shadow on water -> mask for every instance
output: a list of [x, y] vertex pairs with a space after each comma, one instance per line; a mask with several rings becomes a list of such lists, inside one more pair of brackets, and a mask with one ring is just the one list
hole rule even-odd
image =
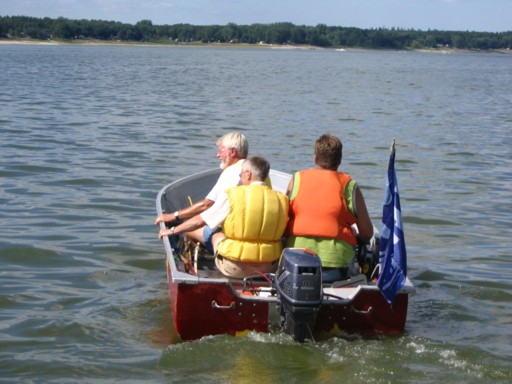
[[193, 342], [170, 345], [161, 355], [159, 366], [171, 383], [187, 382], [193, 378], [197, 383], [244, 383], [255, 382], [278, 383], [282, 382], [301, 383], [339, 383], [341, 378], [357, 383], [368, 383], [368, 380], [375, 383], [426, 382], [430, 383], [439, 382], [461, 383], [476, 382], [480, 379], [506, 380], [511, 377], [510, 369], [507, 370], [507, 361], [502, 359], [489, 365], [484, 361], [475, 363], [473, 358], [481, 353], [478, 348], [460, 348], [446, 345], [442, 340], [438, 342], [408, 334], [396, 338], [382, 337], [374, 339], [352, 338], [336, 338], [320, 343], [309, 342], [304, 344], [296, 344], [288, 336], [251, 333], [244, 337], [217, 336], [204, 338]]

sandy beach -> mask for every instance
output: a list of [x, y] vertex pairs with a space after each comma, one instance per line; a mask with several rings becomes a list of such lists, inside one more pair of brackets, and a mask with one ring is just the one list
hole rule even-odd
[[[70, 45], [110, 46], [154, 46], [177, 47], [189, 47], [250, 48], [284, 49], [321, 50], [341, 50], [337, 47], [332, 47], [326, 48], [309, 45], [283, 45], [273, 44], [221, 43], [203, 43], [199, 42], [187, 43], [164, 43], [125, 41], [114, 41], [87, 39], [73, 40], [46, 40], [24, 39], [0, 39], [0, 45], [39, 45], [43, 46]], [[418, 52], [443, 54], [458, 53], [489, 53], [512, 54], [512, 49], [484, 50], [479, 50], [448, 48], [428, 48], [409, 50]], [[352, 51], [371, 50], [368, 48], [361, 48], [351, 47], [349, 48], [343, 48], [343, 51]]]

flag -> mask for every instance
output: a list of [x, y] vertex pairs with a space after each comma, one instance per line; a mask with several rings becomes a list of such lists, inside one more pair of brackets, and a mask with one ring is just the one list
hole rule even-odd
[[395, 297], [405, 283], [407, 274], [406, 251], [398, 187], [394, 164], [395, 160], [395, 143], [393, 139], [387, 177], [385, 200], [383, 207], [382, 222], [379, 257], [380, 273], [377, 284], [386, 300], [390, 305], [394, 301]]

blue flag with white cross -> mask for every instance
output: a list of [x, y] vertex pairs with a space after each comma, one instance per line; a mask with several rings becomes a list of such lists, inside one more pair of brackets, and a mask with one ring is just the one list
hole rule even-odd
[[406, 281], [407, 272], [406, 251], [399, 194], [394, 162], [395, 162], [395, 142], [393, 141], [391, 148], [391, 152], [388, 169], [387, 178], [385, 199], [383, 207], [382, 222], [379, 258], [380, 272], [377, 284], [388, 303], [392, 304], [397, 294], [404, 285]]

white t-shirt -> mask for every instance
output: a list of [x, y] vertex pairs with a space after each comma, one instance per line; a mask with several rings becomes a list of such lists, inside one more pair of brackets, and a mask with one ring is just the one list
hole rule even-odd
[[208, 227], [215, 229], [222, 224], [228, 215], [230, 211], [230, 205], [228, 197], [226, 193], [222, 191], [213, 205], [199, 215], [205, 222]]
[[231, 187], [239, 185], [240, 181], [240, 174], [244, 160], [242, 159], [236, 163], [231, 165], [225, 169], [223, 171], [219, 177], [216, 184], [208, 194], [205, 198], [215, 202], [216, 202], [222, 192]]

